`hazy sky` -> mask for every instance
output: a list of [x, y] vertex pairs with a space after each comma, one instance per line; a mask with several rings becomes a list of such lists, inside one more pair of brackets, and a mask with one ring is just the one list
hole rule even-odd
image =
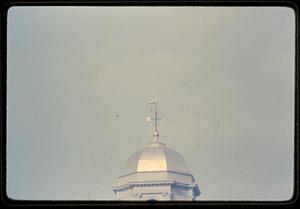
[[160, 124], [160, 141], [178, 152], [184, 157], [202, 192], [199, 200], [288, 200], [293, 194], [294, 117], [295, 15], [292, 9], [281, 7], [110, 7], [12, 7], [8, 12], [7, 73], [7, 189], [9, 197], [17, 199], [69, 199], [90, 199], [111, 200], [115, 198], [112, 188], [125, 160], [134, 152], [146, 146], [152, 138], [153, 126], [144, 119], [151, 114], [149, 102], [156, 90], [160, 97], [159, 109], [162, 120]]

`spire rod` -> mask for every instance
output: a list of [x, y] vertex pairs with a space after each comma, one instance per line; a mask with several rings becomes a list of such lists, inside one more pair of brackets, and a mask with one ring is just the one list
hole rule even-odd
[[157, 104], [159, 100], [159, 98], [158, 98], [156, 93], [154, 97], [150, 102], [150, 104], [154, 105], [155, 109], [154, 116], [153, 118], [150, 118], [150, 120], [154, 121], [155, 129], [153, 134], [153, 138], [154, 142], [158, 142], [159, 131], [158, 130], [158, 121], [160, 120], [158, 112]]

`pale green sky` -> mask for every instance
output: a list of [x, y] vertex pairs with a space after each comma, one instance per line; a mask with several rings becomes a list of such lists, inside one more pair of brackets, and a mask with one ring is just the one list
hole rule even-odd
[[156, 89], [160, 97], [159, 109], [162, 120], [160, 124], [161, 141], [184, 157], [202, 192], [199, 200], [287, 200], [293, 195], [294, 117], [295, 41], [295, 15], [293, 9], [281, 7], [90, 7], [11, 7], [8, 14], [7, 69], [7, 186], [8, 196], [15, 199], [114, 200], [112, 188], [125, 160], [133, 153], [147, 145], [151, 139], [153, 126], [144, 120], [151, 112], [149, 102]]

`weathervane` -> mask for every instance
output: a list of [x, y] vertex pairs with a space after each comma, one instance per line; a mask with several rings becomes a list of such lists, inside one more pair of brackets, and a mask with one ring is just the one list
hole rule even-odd
[[154, 131], [153, 135], [154, 139], [153, 137], [154, 142], [158, 142], [158, 138], [159, 134], [158, 129], [158, 121], [160, 120], [158, 112], [157, 104], [159, 100], [159, 99], [156, 94], [155, 94], [154, 98], [150, 101], [150, 104], [154, 105], [155, 107], [154, 117], [150, 118], [152, 117], [147, 117], [147, 121], [154, 121], [155, 130]]

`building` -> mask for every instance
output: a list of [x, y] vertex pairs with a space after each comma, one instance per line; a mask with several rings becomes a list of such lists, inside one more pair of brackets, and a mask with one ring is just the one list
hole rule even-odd
[[169, 148], [158, 140], [159, 134], [157, 126], [159, 119], [157, 109], [157, 105], [158, 99], [156, 98], [150, 103], [155, 105], [155, 114], [152, 120], [155, 121], [155, 129], [152, 141], [144, 148], [131, 155], [125, 163], [122, 175], [118, 177], [118, 185], [113, 188], [117, 200], [142, 200], [146, 201], [155, 200], [194, 200], [201, 194], [198, 186], [195, 182], [195, 180], [183, 158], [179, 153]]

